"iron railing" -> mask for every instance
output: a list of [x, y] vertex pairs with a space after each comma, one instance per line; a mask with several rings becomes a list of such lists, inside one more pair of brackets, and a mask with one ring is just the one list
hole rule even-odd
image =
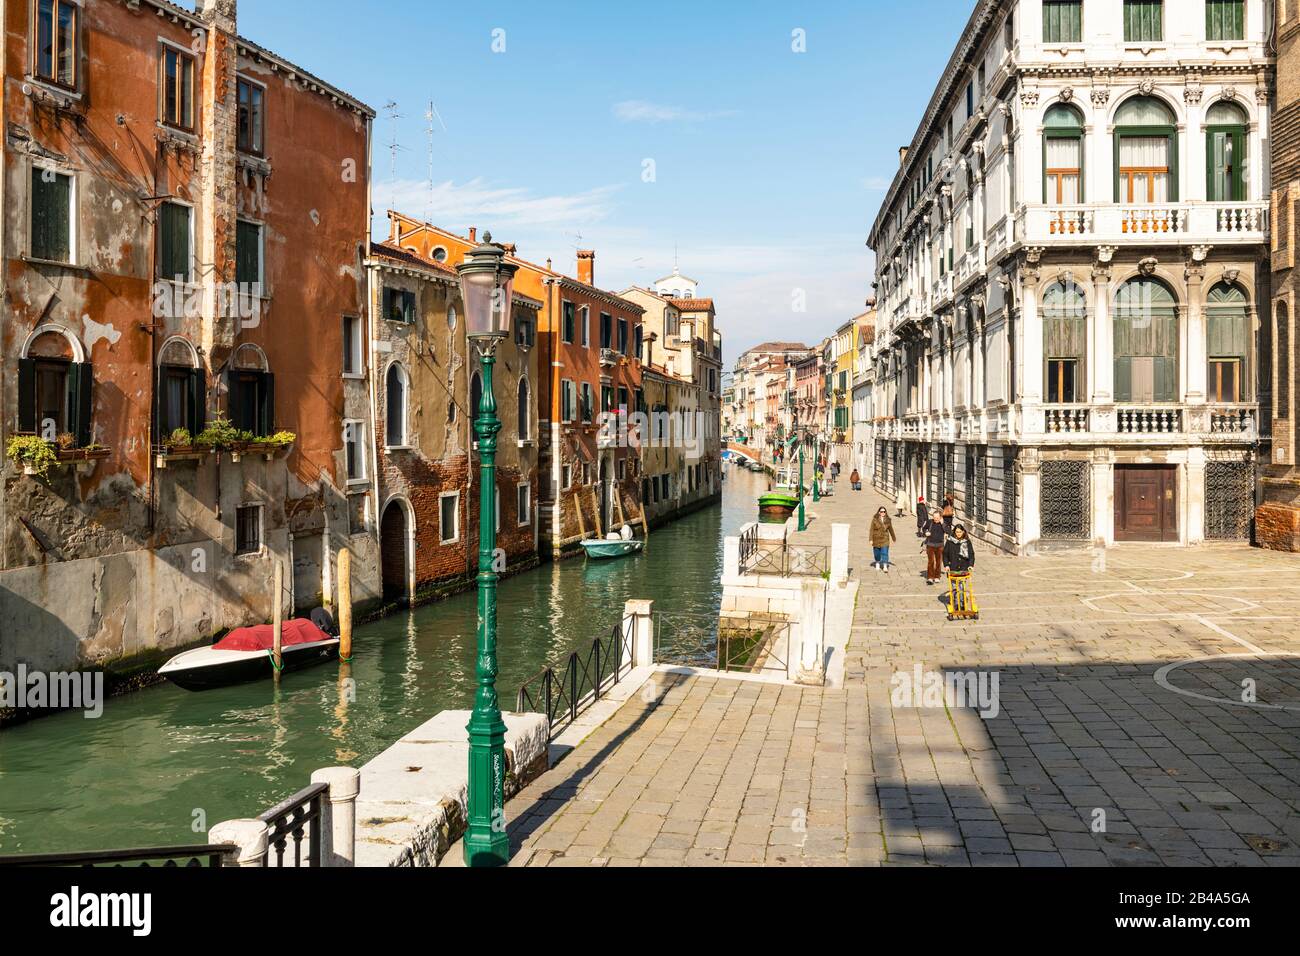
[[829, 573], [829, 549], [825, 546], [813, 546], [793, 545], [784, 536], [779, 542], [773, 541], [764, 546], [757, 536], [757, 526], [741, 536], [739, 560], [741, 574], [767, 574], [785, 577], [804, 575], [822, 576]]
[[657, 611], [653, 613], [654, 627], [654, 663], [703, 668], [713, 668], [717, 666], [717, 639], [719, 624], [718, 614], [665, 613]]
[[717, 666], [719, 670], [755, 673], [771, 670], [786, 673], [789, 653], [790, 622], [786, 618], [772, 615], [751, 614], [747, 618], [734, 620], [726, 629], [719, 627], [716, 645]]
[[127, 849], [65, 853], [9, 855], [0, 856], [0, 868], [29, 867], [118, 867], [133, 866], [148, 868], [156, 866], [166, 868], [214, 868], [235, 865], [233, 857], [239, 852], [235, 845], [194, 845], [186, 846]]
[[521, 686], [518, 693], [516, 711], [542, 713], [547, 717], [549, 724], [549, 739], [553, 739], [575, 721], [580, 714], [631, 671], [633, 664], [631, 634], [621, 623], [612, 628], [607, 636], [594, 638], [584, 652], [580, 650], [570, 653], [561, 668], [547, 666]]
[[[268, 826], [268, 848], [264, 863], [268, 867], [322, 867], [321, 830], [323, 801], [328, 789], [327, 783], [316, 783], [286, 799], [257, 817]], [[293, 855], [291, 864], [284, 861], [290, 839], [293, 844]], [[303, 841], [307, 844], [307, 859], [303, 861]], [[276, 857], [272, 863], [272, 853]]]

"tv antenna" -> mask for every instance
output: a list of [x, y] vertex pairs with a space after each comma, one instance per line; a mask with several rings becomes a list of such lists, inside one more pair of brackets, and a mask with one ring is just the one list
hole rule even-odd
[[396, 208], [396, 180], [397, 154], [406, 149], [398, 141], [396, 121], [402, 118], [404, 114], [397, 112], [398, 106], [396, 101], [388, 100], [383, 108], [388, 119], [392, 124], [392, 139], [388, 147], [390, 154], [390, 208]]
[[430, 221], [433, 213], [434, 197], [434, 128], [433, 121], [436, 119], [443, 132], [447, 132], [444, 124], [432, 98], [424, 115], [427, 123], [426, 132], [428, 139], [428, 193], [425, 217], [426, 221]]

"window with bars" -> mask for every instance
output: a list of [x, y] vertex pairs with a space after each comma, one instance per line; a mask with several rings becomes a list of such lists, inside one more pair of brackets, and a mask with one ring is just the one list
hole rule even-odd
[[1081, 41], [1081, 16], [1082, 0], [1043, 0], [1043, 43], [1076, 43]]
[[1090, 535], [1090, 467], [1088, 462], [1079, 459], [1042, 462], [1040, 476], [1040, 507], [1041, 536], [1046, 539], [1087, 539]]
[[1210, 461], [1206, 464], [1205, 529], [1206, 538], [1224, 540], [1248, 540], [1255, 507], [1253, 467], [1245, 462]]
[[1163, 40], [1163, 0], [1124, 0], [1124, 38], [1126, 42], [1157, 42]]
[[1206, 0], [1206, 39], [1211, 41], [1234, 40], [1244, 39], [1244, 0]]
[[1017, 515], [1018, 500], [1017, 495], [1017, 467], [1018, 451], [1013, 449], [1004, 449], [1003, 472], [1002, 531], [1007, 535], [1014, 538], [1018, 532]]

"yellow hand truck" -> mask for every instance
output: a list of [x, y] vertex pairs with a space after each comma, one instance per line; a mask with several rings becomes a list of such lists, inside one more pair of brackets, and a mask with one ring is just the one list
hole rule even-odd
[[949, 593], [946, 618], [950, 621], [958, 619], [979, 619], [979, 611], [971, 581], [972, 573], [968, 572], [961, 574], [948, 572]]

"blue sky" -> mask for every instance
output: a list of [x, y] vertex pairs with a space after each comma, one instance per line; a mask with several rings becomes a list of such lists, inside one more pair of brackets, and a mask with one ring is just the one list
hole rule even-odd
[[[358, 97], [378, 110], [374, 159], [376, 229], [387, 233], [383, 213], [390, 204], [459, 232], [474, 224], [518, 245], [521, 256], [571, 272], [577, 247], [597, 249], [596, 284], [616, 291], [670, 273], [676, 244], [681, 271], [700, 281], [700, 294], [715, 297], [728, 366], [743, 349], [766, 339], [816, 341], [862, 309], [873, 271], [865, 237], [897, 163], [897, 148], [908, 141], [971, 8], [971, 0], [819, 2], [495, 3], [434, 4], [409, 0], [359, 4], [354, 0], [244, 0], [240, 6], [240, 32]], [[432, 196], [425, 111], [435, 103]], [[803, 29], [807, 52], [792, 52], [792, 31]], [[400, 143], [394, 179], [387, 143]], [[806, 293], [806, 312], [795, 312], [796, 289]], [[392, 100], [401, 118], [391, 120], [383, 107]], [[653, 182], [645, 181], [646, 160], [653, 160]]]

